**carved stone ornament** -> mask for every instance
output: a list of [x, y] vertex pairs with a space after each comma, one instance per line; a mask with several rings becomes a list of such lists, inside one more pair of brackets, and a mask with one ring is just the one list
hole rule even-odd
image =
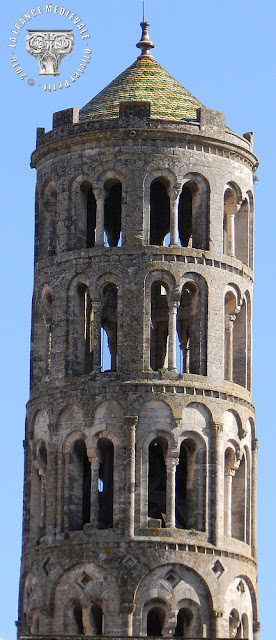
[[63, 58], [70, 54], [73, 50], [74, 42], [74, 36], [71, 30], [45, 30], [41, 31], [37, 30], [28, 30], [25, 42], [27, 52], [38, 60], [39, 66], [39, 76], [56, 76], [60, 75], [60, 64]]

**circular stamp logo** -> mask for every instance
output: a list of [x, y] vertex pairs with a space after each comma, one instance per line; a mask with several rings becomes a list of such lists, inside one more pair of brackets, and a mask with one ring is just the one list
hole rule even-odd
[[46, 4], [31, 9], [22, 13], [11, 28], [8, 45], [10, 54], [9, 61], [13, 71], [21, 81], [25, 81], [28, 87], [36, 87], [42, 91], [52, 92], [72, 86], [77, 80], [83, 76], [91, 59], [90, 36], [88, 27], [77, 13], [63, 6]]

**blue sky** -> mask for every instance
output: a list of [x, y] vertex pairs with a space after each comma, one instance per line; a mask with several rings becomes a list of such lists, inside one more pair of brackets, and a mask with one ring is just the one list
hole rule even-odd
[[[254, 149], [261, 161], [256, 188], [254, 334], [254, 383], [253, 398], [257, 411], [257, 427], [259, 440], [258, 511], [260, 619], [262, 624], [260, 639], [275, 638], [275, 564], [274, 543], [276, 523], [275, 506], [275, 451], [276, 443], [274, 423], [275, 309], [275, 238], [276, 234], [274, 194], [275, 182], [275, 140], [274, 109], [276, 88], [275, 77], [275, 33], [276, 3], [271, 1], [239, 0], [200, 0], [196, 3], [186, 3], [181, 0], [146, 0], [146, 17], [151, 22], [150, 35], [156, 45], [154, 55], [157, 61], [208, 107], [225, 112], [227, 124], [237, 132], [254, 131]], [[33, 271], [34, 200], [35, 172], [30, 169], [29, 156], [35, 146], [36, 126], [51, 128], [52, 113], [72, 106], [80, 107], [134, 61], [138, 54], [135, 44], [140, 38], [142, 2], [138, 0], [75, 1], [72, 5], [62, 4], [78, 14], [88, 26], [92, 51], [91, 62], [84, 75], [69, 87], [50, 93], [19, 78], [9, 61], [8, 39], [14, 23], [34, 6], [26, 0], [14, 0], [1, 7], [1, 173], [2, 177], [1, 254], [1, 290], [2, 312], [0, 317], [1, 365], [0, 494], [0, 639], [15, 640], [16, 633], [19, 563], [21, 542], [23, 455], [25, 404], [28, 400], [30, 319]], [[24, 52], [22, 31], [18, 50], [31, 76], [37, 75], [37, 61]], [[74, 55], [78, 63], [82, 44], [78, 41]], [[40, 28], [38, 16], [29, 28]], [[62, 69], [69, 72], [69, 61], [64, 61]], [[64, 23], [57, 24], [55, 16], [54, 28], [64, 28]]]

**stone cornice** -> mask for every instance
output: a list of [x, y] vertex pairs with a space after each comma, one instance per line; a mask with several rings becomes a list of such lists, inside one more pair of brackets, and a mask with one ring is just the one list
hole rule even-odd
[[60, 127], [39, 135], [37, 148], [31, 155], [31, 167], [36, 168], [44, 157], [52, 153], [65, 152], [67, 147], [68, 152], [72, 153], [76, 145], [85, 146], [89, 143], [94, 144], [106, 140], [107, 147], [111, 142], [114, 146], [116, 140], [127, 143], [131, 139], [131, 148], [140, 140], [161, 140], [165, 143], [175, 144], [179, 148], [185, 148], [199, 152], [215, 155], [237, 161], [252, 169], [258, 167], [258, 157], [251, 151], [250, 146], [246, 139], [233, 132], [226, 131], [224, 138], [200, 133], [200, 124], [195, 122], [189, 124], [180, 122], [175, 123], [164, 121], [155, 121], [151, 119], [149, 127], [138, 127], [134, 129], [118, 126], [119, 120], [88, 122], [77, 123], [67, 128]]

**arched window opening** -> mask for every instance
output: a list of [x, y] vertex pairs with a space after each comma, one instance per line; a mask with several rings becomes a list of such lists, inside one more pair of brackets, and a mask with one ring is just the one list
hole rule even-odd
[[179, 241], [181, 246], [206, 249], [208, 248], [208, 217], [209, 201], [208, 197], [207, 186], [203, 184], [203, 190], [199, 183], [194, 180], [189, 180], [183, 187], [179, 198], [178, 213], [178, 225]]
[[249, 207], [248, 200], [244, 199], [235, 216], [235, 229], [236, 257], [242, 262], [246, 265], [249, 265]]
[[177, 331], [181, 354], [180, 373], [190, 373], [202, 375], [206, 375], [206, 361], [207, 357], [206, 342], [206, 332], [207, 312], [202, 305], [202, 294], [192, 281], [183, 286], [180, 304], [177, 314]]
[[183, 442], [180, 449], [179, 463], [176, 468], [176, 499], [175, 503], [176, 509], [176, 515], [175, 519], [177, 528], [187, 529], [187, 510], [186, 506], [187, 496], [187, 450]]
[[241, 638], [241, 624], [239, 614], [237, 610], [233, 609], [230, 614], [229, 619], [229, 638]]
[[31, 489], [31, 503], [30, 508], [31, 514], [31, 518], [30, 522], [31, 526], [31, 533], [33, 537], [38, 539], [40, 536], [41, 507], [41, 477], [39, 474], [39, 470], [33, 466], [32, 468]]
[[91, 183], [85, 179], [79, 187], [76, 196], [76, 233], [75, 246], [77, 249], [93, 247], [95, 243], [96, 225], [96, 212], [97, 206]]
[[235, 256], [235, 215], [237, 211], [237, 196], [234, 190], [230, 187], [228, 187], [225, 192], [224, 197], [224, 208], [223, 231], [223, 250], [225, 254], [231, 256]]
[[114, 464], [114, 448], [113, 443], [105, 439], [101, 439], [98, 444], [99, 454], [99, 467], [98, 490], [99, 508], [98, 527], [103, 529], [112, 528], [113, 526], [113, 486]]
[[[117, 362], [118, 358], [117, 351], [117, 308], [118, 288], [113, 284], [107, 284], [103, 290], [103, 300], [101, 320], [101, 329], [107, 333], [107, 345], [110, 355], [110, 361], [107, 355], [107, 350], [103, 348], [101, 350], [101, 371], [104, 371], [106, 363], [110, 364], [109, 370], [113, 371], [117, 371]], [[104, 339], [104, 335], [102, 331], [102, 336]]]
[[[170, 233], [170, 199], [168, 193], [168, 183], [165, 179], [159, 178], [151, 182], [150, 193], [150, 244], [153, 245], [164, 246], [165, 237]], [[167, 246], [169, 244], [167, 240]]]
[[147, 637], [162, 637], [162, 631], [164, 626], [165, 618], [165, 614], [164, 610], [160, 607], [154, 607], [148, 612], [147, 619]]
[[198, 522], [198, 512], [199, 508], [198, 501], [198, 481], [197, 448], [195, 443], [192, 439], [188, 438], [182, 442], [180, 449], [179, 461], [176, 470], [176, 496], [175, 505], [176, 513], [175, 515], [176, 527], [184, 529], [191, 528], [199, 529]]
[[183, 608], [178, 612], [177, 619], [177, 623], [174, 635], [174, 637], [191, 638], [193, 637], [194, 620], [194, 616], [191, 610], [187, 608]]
[[122, 242], [121, 229], [121, 220], [122, 198], [122, 185], [118, 180], [112, 179], [114, 180], [108, 180], [105, 184], [105, 189], [108, 195], [105, 200], [104, 209], [104, 221], [105, 241], [109, 247], [114, 247], [121, 246]]
[[45, 535], [46, 517], [46, 495], [45, 476], [47, 469], [47, 450], [44, 441], [41, 441], [36, 452], [36, 458], [32, 466], [31, 487], [31, 502], [30, 506], [31, 514], [31, 532], [34, 538], [38, 539]]
[[47, 451], [46, 446], [44, 442], [41, 442], [41, 443], [38, 449], [37, 456], [37, 464], [39, 465], [39, 469], [43, 471], [45, 473], [47, 466]]
[[96, 603], [94, 603], [91, 608], [90, 611], [90, 617], [91, 633], [94, 635], [103, 635], [103, 614], [101, 606]]
[[237, 308], [237, 304], [236, 297], [232, 291], [228, 291], [225, 296], [225, 330], [224, 353], [224, 359], [225, 379], [233, 382], [233, 347], [234, 327], [234, 323], [236, 319]]
[[224, 531], [226, 536], [235, 538], [246, 542], [246, 528], [248, 520], [247, 509], [249, 509], [249, 504], [247, 504], [247, 499], [248, 491], [246, 487], [246, 460], [244, 454], [240, 460], [237, 460], [234, 450], [230, 447], [227, 447], [225, 455], [224, 499]]
[[151, 289], [151, 320], [150, 343], [150, 366], [155, 371], [168, 367], [168, 335], [169, 315], [169, 311], [167, 291], [164, 284], [158, 281], [153, 283]]
[[193, 297], [198, 292], [193, 284], [191, 285], [185, 285], [183, 288], [177, 315], [177, 330], [180, 348], [182, 354], [180, 366], [180, 372], [185, 373], [195, 373], [195, 371], [191, 371], [192, 367], [192, 362], [190, 361], [191, 351], [190, 347], [191, 347], [190, 341], [192, 317], [192, 307]]
[[245, 458], [244, 454], [241, 460], [235, 471], [235, 475], [233, 476], [232, 497], [232, 537], [245, 542], [246, 514], [246, 469]]
[[193, 247], [192, 238], [192, 233], [193, 229], [192, 220], [192, 207], [193, 195], [191, 190], [186, 184], [182, 189], [179, 200], [178, 215], [178, 224], [180, 245], [184, 247]]
[[48, 380], [50, 376], [51, 370], [52, 341], [52, 312], [53, 302], [52, 293], [51, 289], [47, 286], [45, 286], [42, 293], [42, 303], [44, 311], [45, 333], [45, 341], [46, 351], [45, 358], [46, 362], [45, 373], [46, 380]]
[[162, 521], [162, 527], [165, 527], [166, 517], [166, 487], [167, 481], [166, 464], [165, 460], [167, 452], [167, 442], [164, 440], [159, 438], [152, 441], [149, 446], [149, 462], [148, 485], [148, 517]]
[[40, 257], [40, 243], [41, 221], [41, 207], [38, 187], [36, 184], [35, 195], [35, 252], [34, 250], [35, 264]]
[[246, 305], [246, 328], [245, 326], [246, 334], [246, 388], [251, 392], [252, 378], [251, 363], [252, 355], [251, 332], [251, 301], [250, 296], [248, 292], [246, 292], [244, 298]]
[[74, 605], [73, 610], [73, 625], [74, 627], [72, 631], [76, 634], [83, 635], [84, 635], [84, 630], [82, 614], [82, 608], [80, 602], [76, 602]]
[[57, 191], [53, 183], [49, 183], [45, 190], [44, 199], [44, 211], [42, 215], [42, 223], [39, 230], [41, 251], [39, 251], [41, 258], [54, 255], [55, 254], [56, 234], [56, 225], [57, 203]]
[[86, 199], [87, 219], [87, 230], [86, 247], [89, 248], [94, 247], [95, 243], [96, 227], [96, 201], [91, 185], [87, 189]]
[[245, 447], [245, 542], [249, 545], [251, 542], [251, 474], [250, 455], [247, 447]]
[[249, 219], [248, 226], [249, 230], [248, 253], [248, 265], [252, 270], [253, 268], [253, 264], [254, 242], [254, 200], [253, 195], [251, 191], [247, 191], [248, 205], [248, 215]]
[[84, 284], [80, 284], [76, 287], [74, 306], [74, 321], [73, 344], [74, 357], [73, 360], [73, 375], [85, 374], [91, 372], [93, 365], [93, 342], [94, 318], [92, 302], [88, 287]]
[[247, 316], [246, 303], [244, 299], [242, 305], [236, 316], [233, 329], [233, 382], [245, 387], [247, 386]]
[[86, 446], [83, 440], [77, 440], [75, 443], [73, 448], [69, 455], [69, 531], [81, 530], [85, 524], [90, 522], [90, 504], [91, 482], [91, 466], [87, 456]]
[[241, 638], [248, 639], [249, 637], [249, 629], [248, 618], [246, 614], [242, 614], [242, 618], [241, 622], [242, 632]]
[[101, 371], [110, 371], [112, 370], [111, 365], [111, 354], [109, 348], [108, 334], [107, 333], [102, 327], [101, 329]]

